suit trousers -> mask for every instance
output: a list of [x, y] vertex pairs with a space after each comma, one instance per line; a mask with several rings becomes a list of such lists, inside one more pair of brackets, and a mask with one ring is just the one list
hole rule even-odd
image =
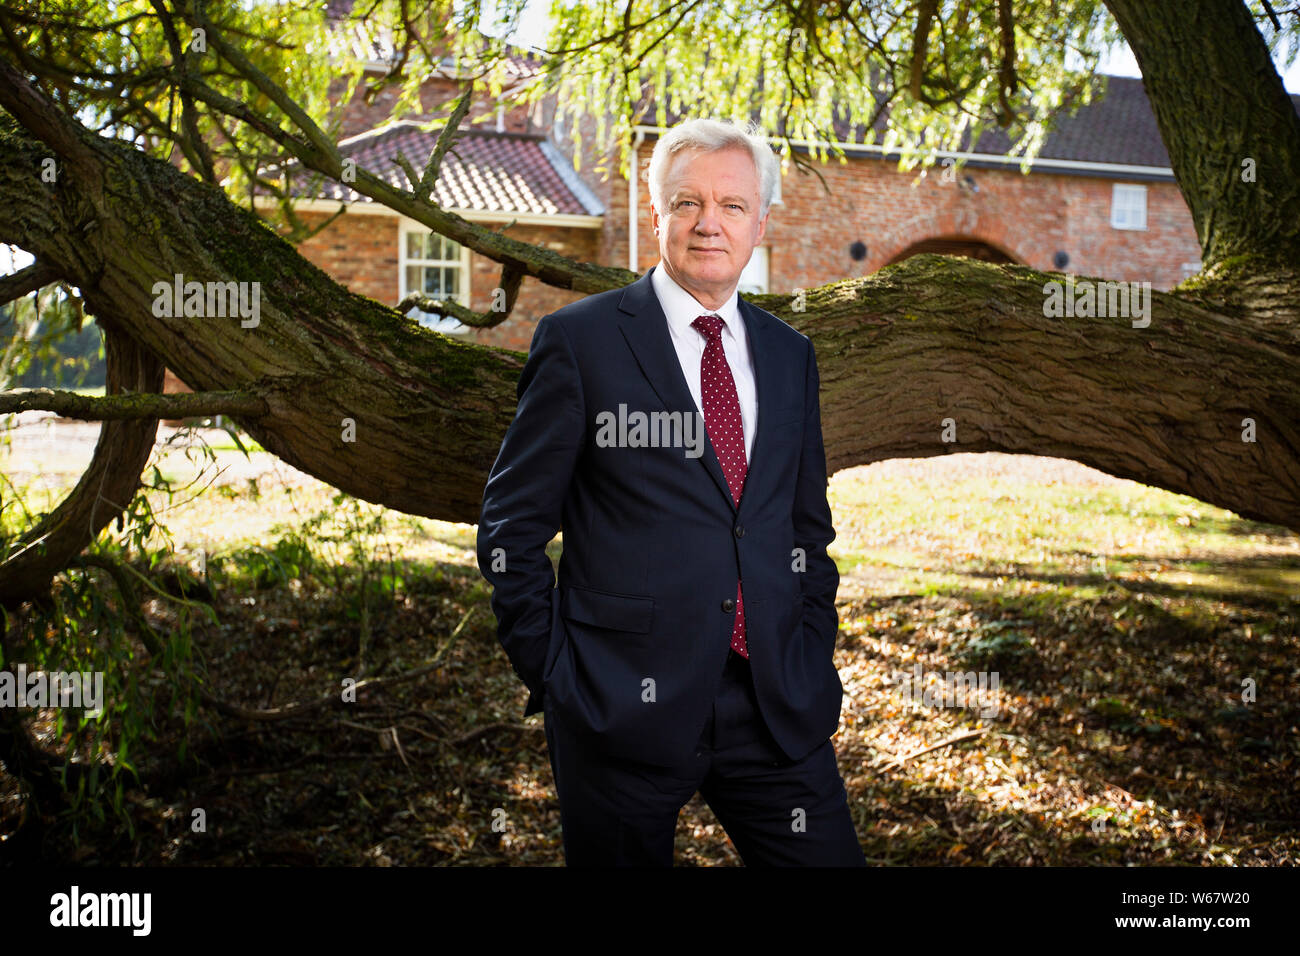
[[544, 704], [545, 733], [560, 806], [566, 864], [570, 866], [671, 866], [678, 813], [698, 791], [717, 817], [746, 865], [866, 866], [829, 738], [800, 759], [789, 760], [771, 736], [758, 708], [749, 662], [731, 650], [720, 686], [693, 756], [678, 766], [662, 767], [599, 753]]

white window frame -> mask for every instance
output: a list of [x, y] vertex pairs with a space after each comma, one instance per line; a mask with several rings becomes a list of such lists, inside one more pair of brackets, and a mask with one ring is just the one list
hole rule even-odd
[[[406, 284], [407, 266], [434, 265], [450, 265], [454, 260], [410, 259], [407, 254], [407, 238], [411, 233], [424, 234], [430, 232], [428, 228], [413, 220], [404, 218], [400, 221], [398, 266], [399, 270], [399, 301], [412, 291]], [[446, 334], [462, 335], [472, 331], [472, 327], [463, 324], [449, 316], [437, 316], [413, 309], [409, 314], [424, 326]], [[461, 244], [458, 264], [461, 271], [460, 293], [454, 297], [459, 304], [468, 307], [471, 300], [470, 280], [471, 276], [470, 247]]]
[[1113, 183], [1110, 224], [1114, 229], [1137, 230], [1145, 230], [1147, 226], [1147, 186], [1138, 184]]
[[[737, 288], [740, 293], [759, 294], [767, 294], [770, 289], [770, 251], [768, 246], [764, 245], [755, 246], [750, 259], [741, 274]], [[746, 288], [747, 283], [751, 286], [755, 284], [760, 285], [759, 289]], [[756, 259], [761, 265], [755, 265]]]

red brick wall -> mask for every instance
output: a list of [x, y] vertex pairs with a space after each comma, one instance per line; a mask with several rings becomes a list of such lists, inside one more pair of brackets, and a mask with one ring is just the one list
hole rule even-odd
[[[344, 214], [319, 233], [299, 243], [298, 252], [352, 291], [392, 306], [398, 302], [399, 276], [398, 218], [394, 215], [381, 215], [349, 212]], [[299, 217], [306, 226], [314, 228], [327, 218], [328, 214], [298, 213]]]

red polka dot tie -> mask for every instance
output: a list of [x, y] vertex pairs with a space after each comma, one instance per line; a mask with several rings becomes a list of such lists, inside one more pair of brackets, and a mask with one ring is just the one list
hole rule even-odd
[[[747, 472], [747, 462], [739, 400], [733, 377], [725, 356], [720, 335], [724, 323], [720, 316], [710, 314], [698, 317], [691, 324], [707, 338], [701, 362], [701, 395], [707, 433], [727, 481], [734, 503], [739, 504]], [[736, 613], [730, 648], [748, 659], [741, 584], [737, 582]]]

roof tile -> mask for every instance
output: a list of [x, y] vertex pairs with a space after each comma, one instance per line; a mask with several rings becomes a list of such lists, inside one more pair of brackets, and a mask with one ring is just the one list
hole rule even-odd
[[[602, 211], [594, 197], [553, 165], [554, 152], [543, 149], [543, 136], [464, 129], [444, 158], [431, 198], [445, 208], [514, 213], [598, 215]], [[408, 188], [405, 175], [394, 159], [400, 152], [418, 172], [435, 146], [440, 129], [430, 129], [414, 121], [399, 121], [344, 140], [339, 145], [340, 155], [397, 187]], [[353, 203], [373, 202], [346, 184], [325, 178], [311, 197]], [[294, 194], [304, 198], [311, 192], [306, 180], [295, 182]], [[297, 164], [286, 164], [291, 172]]]

